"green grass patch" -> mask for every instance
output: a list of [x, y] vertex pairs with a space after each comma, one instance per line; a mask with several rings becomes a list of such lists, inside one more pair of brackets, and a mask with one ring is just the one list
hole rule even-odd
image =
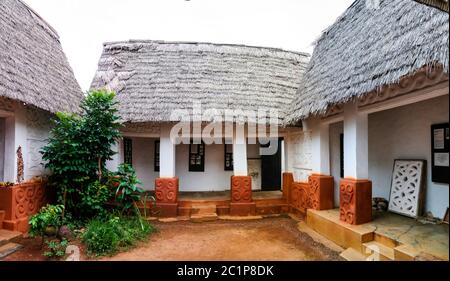
[[87, 247], [88, 254], [91, 256], [101, 256], [112, 255], [118, 252], [128, 249], [136, 244], [136, 242], [144, 240], [152, 233], [156, 231], [153, 225], [139, 217], [121, 217], [117, 216], [106, 219], [93, 219], [87, 224], [85, 232], [81, 236], [83, 242]]

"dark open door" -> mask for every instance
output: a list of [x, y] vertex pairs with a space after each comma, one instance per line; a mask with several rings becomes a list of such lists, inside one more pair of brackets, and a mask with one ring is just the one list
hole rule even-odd
[[[282, 159], [281, 155], [282, 147], [282, 141], [281, 137], [278, 141], [278, 149], [275, 155], [261, 155], [261, 191], [270, 191], [281, 190], [281, 176], [282, 162], [281, 164]], [[266, 147], [269, 145], [263, 145]]]

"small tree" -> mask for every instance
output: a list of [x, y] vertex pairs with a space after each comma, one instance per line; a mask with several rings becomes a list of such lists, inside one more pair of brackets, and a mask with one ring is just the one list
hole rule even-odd
[[50, 134], [49, 142], [41, 151], [45, 165], [52, 173], [51, 182], [56, 188], [59, 200], [66, 208], [74, 214], [80, 214], [84, 210], [77, 210], [81, 206], [82, 197], [87, 187], [97, 180], [101, 181], [105, 163], [116, 153], [112, 150], [112, 146], [120, 136], [120, 125], [113, 93], [102, 91], [93, 91], [88, 94], [81, 104], [82, 111], [81, 115], [62, 113], [57, 113], [54, 126]]

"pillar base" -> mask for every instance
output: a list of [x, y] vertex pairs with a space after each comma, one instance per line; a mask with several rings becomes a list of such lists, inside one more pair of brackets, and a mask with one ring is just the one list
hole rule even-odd
[[156, 205], [157, 209], [159, 212], [158, 216], [159, 215], [161, 217], [177, 217], [178, 211], [178, 203], [158, 203], [157, 201]]
[[340, 220], [348, 223], [353, 225], [357, 225], [367, 223], [372, 221], [372, 182], [369, 180], [343, 179], [340, 182]]
[[252, 198], [252, 180], [251, 176], [232, 176], [231, 179], [231, 202], [234, 203], [250, 203], [253, 201]]
[[253, 203], [230, 203], [230, 215], [233, 216], [254, 216], [256, 213], [256, 203], [252, 202]]
[[156, 205], [160, 212], [159, 215], [161, 217], [176, 217], [178, 212], [178, 205], [177, 201], [178, 197], [179, 181], [177, 177], [172, 178], [157, 178], [155, 181], [155, 189]]
[[309, 186], [309, 196], [310, 202], [309, 207], [316, 210], [325, 210], [334, 209], [334, 177], [330, 176], [316, 174], [312, 174], [314, 175], [309, 176], [308, 180]]

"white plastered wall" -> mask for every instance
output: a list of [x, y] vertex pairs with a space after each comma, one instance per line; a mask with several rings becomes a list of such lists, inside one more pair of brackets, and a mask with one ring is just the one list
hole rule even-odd
[[17, 182], [17, 169], [18, 165], [16, 152], [19, 146], [21, 146], [24, 166], [24, 179], [28, 180], [36, 176], [42, 176], [48, 173], [44, 168], [40, 150], [47, 142], [51, 126], [50, 120], [53, 116], [49, 113], [31, 106], [27, 106], [21, 103], [0, 98], [0, 116], [3, 120], [4, 124], [4, 143], [3, 164], [3, 181]]
[[431, 125], [434, 124], [449, 122], [449, 95], [439, 97], [389, 110], [374, 113], [369, 115], [369, 174], [373, 184], [373, 197], [380, 197], [389, 198], [392, 169], [394, 159], [422, 159], [427, 160], [426, 191], [425, 211], [431, 211], [435, 217], [442, 218], [449, 204], [449, 184], [432, 183], [431, 178]]

